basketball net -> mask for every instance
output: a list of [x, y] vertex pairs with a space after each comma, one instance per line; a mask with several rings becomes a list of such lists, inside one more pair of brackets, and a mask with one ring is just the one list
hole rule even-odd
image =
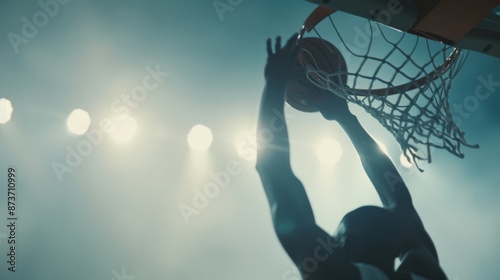
[[[347, 32], [343, 32], [335, 25], [331, 14], [319, 23], [311, 28], [319, 38], [332, 42], [343, 54], [347, 63], [347, 71], [330, 73], [323, 71], [311, 55], [312, 61], [305, 66], [308, 79], [314, 84], [350, 102], [360, 106], [388, 130], [400, 145], [408, 161], [413, 162], [421, 172], [422, 170], [418, 165], [418, 160], [425, 160], [431, 163], [431, 148], [443, 149], [460, 158], [464, 157], [460, 146], [479, 147], [467, 143], [464, 134], [454, 122], [450, 109], [448, 98], [452, 80], [458, 73], [463, 65], [467, 55], [460, 50], [444, 44], [395, 30], [379, 23], [359, 18], [365, 28], [359, 28], [353, 33], [353, 24], [349, 25]], [[342, 74], [348, 76], [347, 84], [340, 84]], [[360, 44], [362, 36], [361, 32], [365, 32], [364, 36], [366, 40]], [[304, 27], [299, 37], [303, 37]]]

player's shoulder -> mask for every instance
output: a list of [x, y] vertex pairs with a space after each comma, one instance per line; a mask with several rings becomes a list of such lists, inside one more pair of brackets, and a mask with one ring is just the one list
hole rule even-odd
[[396, 272], [390, 275], [388, 275], [378, 268], [374, 266], [366, 264], [360, 263], [344, 263], [344, 266], [339, 267], [337, 264], [334, 268], [330, 264], [329, 269], [316, 271], [318, 273], [314, 273], [308, 277], [309, 280], [322, 279], [329, 279], [336, 280], [334, 279], [347, 280], [345, 279], [354, 280], [430, 280], [426, 278], [422, 278], [408, 272], [404, 271]]
[[[394, 280], [416, 280], [415, 275], [412, 274], [408, 272], [404, 271], [398, 271], [400, 272], [395, 272], [395, 273], [391, 279]], [[423, 280], [428, 280], [425, 278], [418, 278], [416, 279]]]
[[373, 279], [376, 280], [393, 280], [393, 277], [388, 276], [387, 274], [377, 267], [375, 266], [363, 263], [352, 263], [357, 269], [359, 272], [360, 279], [363, 280]]
[[358, 269], [359, 273], [359, 278], [355, 279], [368, 280], [430, 280], [413, 274], [406, 271], [397, 271], [390, 275], [388, 275], [380, 269], [375, 266], [367, 264], [361, 263], [352, 263]]
[[362, 280], [360, 272], [356, 265], [348, 261], [344, 260], [340, 257], [335, 257], [335, 253], [323, 261], [317, 262], [317, 266], [309, 267], [307, 266], [311, 266], [304, 261], [298, 268], [302, 273], [303, 279], [314, 280], [322, 280], [326, 279], [331, 280]]
[[428, 278], [422, 277], [409, 272], [403, 271], [399, 271], [394, 274], [394, 280], [431, 280]]

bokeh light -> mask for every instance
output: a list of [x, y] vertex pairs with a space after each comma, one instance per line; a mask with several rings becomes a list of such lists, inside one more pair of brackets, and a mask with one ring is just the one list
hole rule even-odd
[[10, 121], [13, 110], [13, 109], [12, 105], [10, 101], [4, 98], [0, 99], [0, 124], [5, 124]]
[[89, 114], [85, 111], [81, 109], [74, 109], [70, 114], [67, 119], [67, 126], [69, 131], [74, 134], [78, 135], [82, 135], [86, 133], [91, 123], [91, 119]]
[[114, 127], [113, 131], [110, 134], [111, 139], [117, 142], [122, 143], [127, 143], [133, 139], [137, 131], [138, 126], [136, 120], [132, 117], [128, 115], [121, 115], [115, 117], [112, 119]]
[[198, 124], [194, 126], [193, 127], [189, 133], [187, 138], [190, 148], [196, 151], [204, 151], [208, 150], [212, 143], [213, 139], [213, 135], [210, 129], [210, 128], [200, 124]]
[[411, 168], [413, 165], [413, 163], [407, 159], [404, 153], [401, 153], [400, 156], [400, 162], [403, 167], [407, 168]]
[[342, 147], [338, 141], [332, 138], [323, 138], [318, 144], [316, 150], [316, 155], [318, 159], [322, 164], [333, 165], [337, 164], [341, 158], [342, 154]]

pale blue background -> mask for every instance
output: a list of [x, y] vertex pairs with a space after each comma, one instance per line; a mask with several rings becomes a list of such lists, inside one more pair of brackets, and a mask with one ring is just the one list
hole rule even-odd
[[[124, 270], [138, 280], [193, 279], [281, 279], [287, 270], [295, 271], [274, 234], [264, 193], [252, 162], [238, 156], [234, 147], [237, 135], [255, 126], [260, 95], [264, 85], [263, 70], [266, 58], [265, 39], [278, 35], [288, 36], [297, 30], [315, 6], [304, 1], [244, 1], [220, 19], [210, 0], [144, 1], [107, 0], [99, 1], [69, 1], [16, 55], [6, 36], [9, 32], [20, 33], [22, 16], [30, 18], [41, 8], [35, 1], [2, 0], [0, 6], [0, 96], [12, 100], [14, 110], [12, 121], [0, 127], [0, 238], [0, 279], [42, 279], [107, 280], [116, 278], [113, 272]], [[498, 248], [500, 199], [499, 176], [500, 134], [499, 87], [461, 124], [470, 141], [482, 145], [480, 150], [464, 149], [467, 158], [461, 160], [443, 152], [436, 154], [431, 165], [424, 164], [425, 173], [401, 168], [421, 216], [436, 244], [444, 268], [451, 279], [496, 279], [500, 273]], [[346, 211], [365, 204], [380, 204], [347, 138], [337, 125], [325, 122], [316, 114], [306, 114], [291, 110], [290, 132], [293, 140], [293, 167], [308, 190], [319, 223], [331, 233]], [[65, 174], [61, 184], [50, 167], [53, 161], [64, 162], [66, 146], [74, 147], [84, 138], [69, 135], [65, 125], [66, 116], [75, 108], [87, 110], [94, 121], [91, 128], [96, 128], [98, 120], [113, 114], [109, 109], [112, 101], [141, 82], [146, 67], [158, 65], [171, 75], [130, 114], [139, 122], [139, 130], [132, 142], [122, 145], [107, 138], [71, 173]], [[6, 170], [12, 164], [18, 169], [18, 273], [6, 272], [5, 184]], [[190, 224], [185, 223], [178, 209], [180, 203], [191, 203], [194, 188], [200, 189], [212, 180], [208, 173], [223, 171], [229, 161], [238, 161], [242, 173], [231, 177], [230, 182]], [[451, 91], [451, 103], [462, 104], [479, 83], [478, 77], [492, 75], [494, 81], [500, 81], [499, 59], [472, 53]], [[335, 168], [324, 168], [315, 159], [315, 145], [322, 136], [336, 137], [344, 149], [340, 163]], [[199, 123], [212, 127], [214, 142], [209, 152], [201, 155], [190, 151], [185, 139], [192, 126]], [[398, 162], [399, 147], [389, 134], [358, 109], [358, 115], [370, 132], [387, 146], [392, 157]], [[353, 24], [345, 17], [345, 25]]]

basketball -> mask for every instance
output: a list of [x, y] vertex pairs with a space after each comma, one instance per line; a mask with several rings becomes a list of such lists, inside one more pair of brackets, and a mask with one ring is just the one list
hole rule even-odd
[[[303, 38], [301, 44], [301, 49], [298, 56], [298, 65], [304, 69], [308, 67], [317, 70], [323, 71], [329, 75], [338, 73], [338, 76], [330, 80], [336, 81], [340, 84], [345, 85], [347, 81], [347, 66], [344, 58], [338, 49], [332, 44], [325, 40], [318, 38]], [[286, 91], [286, 102], [292, 107], [300, 111], [307, 112], [317, 112], [316, 108], [307, 105], [307, 101], [320, 102], [323, 98], [323, 94], [322, 90], [308, 80], [306, 76], [295, 78], [287, 84]], [[324, 85], [326, 79], [319, 77], [316, 73], [310, 76], [318, 83]]]

